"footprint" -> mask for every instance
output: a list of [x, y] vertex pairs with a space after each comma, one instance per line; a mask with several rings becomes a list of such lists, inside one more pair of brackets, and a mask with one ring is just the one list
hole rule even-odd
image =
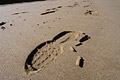
[[85, 5], [84, 8], [89, 7], [91, 6], [89, 5]]
[[40, 14], [43, 15], [47, 15], [45, 14], [55, 13], [57, 11], [59, 11], [57, 10], [63, 7], [61, 6], [56, 7], [58, 8], [54, 8], [48, 9], [44, 12]]
[[62, 32], [57, 35], [51, 40], [44, 42], [37, 46], [28, 56], [25, 63], [25, 72], [28, 74], [35, 73], [43, 69], [54, 60], [58, 58], [58, 57], [65, 52], [63, 51], [67, 49], [64, 49], [65, 46], [69, 47], [68, 44], [71, 46], [75, 46], [77, 42], [78, 43], [81, 43], [89, 39], [89, 36], [85, 35], [86, 34], [82, 32], [68, 31], [64, 31]]
[[53, 10], [48, 10], [47, 8], [47, 11], [43, 13], [40, 14], [43, 15], [47, 15], [45, 14], [55, 13], [57, 11]]
[[90, 14], [88, 15], [99, 16], [99, 13], [97, 11], [89, 10], [85, 10], [87, 11], [83, 14], [87, 15]]
[[0, 25], [1, 29], [4, 29], [2, 30], [6, 29], [3, 25], [7, 24], [5, 23], [7, 22], [1, 22]]
[[29, 12], [19, 12], [21, 13], [16, 12], [18, 13], [14, 13], [11, 15], [15, 15], [27, 13]]
[[1, 28], [2, 30], [7, 29], [3, 26], [1, 26]]
[[58, 6], [57, 8], [62, 8], [62, 6]]
[[71, 8], [75, 7], [80, 6], [79, 3], [76, 2], [72, 5], [66, 6]]
[[1, 21], [0, 26], [4, 26], [2, 25], [6, 24], [6, 22], [2, 22]]
[[57, 11], [59, 11], [57, 10], [63, 7], [61, 6], [57, 6], [59, 7], [47, 9], [45, 12], [41, 13], [41, 15], [47, 15], [45, 14], [55, 13]]

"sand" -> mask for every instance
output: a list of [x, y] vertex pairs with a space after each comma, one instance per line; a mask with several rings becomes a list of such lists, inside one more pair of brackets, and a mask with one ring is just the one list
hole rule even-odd
[[[63, 0], [50, 0], [46, 1], [34, 2], [22, 3], [14, 4], [0, 5], [0, 60], [0, 80], [119, 80], [120, 78], [120, 49], [119, 50], [120, 44], [120, 38], [119, 34], [120, 28], [119, 29], [120, 21], [120, 11], [119, 0]], [[48, 59], [55, 59], [51, 61], [45, 61], [49, 63], [47, 66], [43, 63], [41, 64], [46, 66], [45, 67], [39, 66], [35, 66], [42, 62], [40, 57], [40, 59], [37, 58], [41, 56], [37, 53], [45, 50], [48, 51], [47, 48], [38, 49], [38, 45], [45, 42], [52, 40], [54, 42], [48, 45], [51, 48], [55, 48], [55, 54], [57, 53], [61, 55], [51, 57], [53, 58], [48, 57]], [[34, 70], [29, 67], [29, 70], [33, 72], [30, 74], [26, 74], [25, 65], [27, 58], [29, 63], [31, 61], [33, 65], [38, 70]], [[58, 39], [55, 38], [57, 35], [65, 31], [71, 31], [76, 33], [64, 35]], [[78, 56], [82, 57], [84, 62], [81, 67], [75, 64]], [[33, 52], [38, 56], [32, 56], [33, 60], [28, 59], [29, 55]], [[88, 39], [84, 38], [86, 34], [90, 38]], [[36, 59], [38, 63], [33, 64]], [[71, 50], [71, 47], [76, 50], [77, 51]], [[37, 52], [32, 51], [36, 50]], [[63, 46], [62, 48], [61, 50], [61, 46]], [[46, 57], [41, 57], [44, 58]]]

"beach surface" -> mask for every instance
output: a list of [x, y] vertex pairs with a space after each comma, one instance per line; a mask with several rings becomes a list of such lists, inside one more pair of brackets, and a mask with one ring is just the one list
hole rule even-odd
[[[120, 80], [120, 22], [120, 0], [63, 0], [49, 0], [45, 1], [42, 1], [22, 3], [14, 4], [0, 5], [0, 80]], [[80, 65], [75, 61], [81, 58]], [[45, 57], [49, 55], [49, 57]]]

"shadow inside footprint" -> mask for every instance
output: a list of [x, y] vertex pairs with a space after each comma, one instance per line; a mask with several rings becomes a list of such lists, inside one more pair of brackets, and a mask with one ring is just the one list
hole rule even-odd
[[99, 16], [99, 13], [97, 11], [89, 10], [85, 10], [87, 11], [83, 14], [88, 15], [89, 14], [95, 16]]
[[60, 38], [68, 33], [73, 32], [71, 31], [64, 31], [60, 33], [53, 38], [53, 42]]
[[83, 38], [78, 41], [83, 42], [91, 38], [87, 35], [83, 37], [81, 37]]
[[84, 59], [83, 60], [82, 56], [80, 60], [79, 63], [80, 61], [79, 66], [82, 68], [84, 64]]
[[41, 15], [47, 15], [45, 14], [55, 13], [55, 11], [49, 11], [47, 12], [41, 13]]
[[79, 43], [74, 46], [79, 46], [83, 44], [81, 43]]
[[1, 26], [7, 23], [5, 22], [1, 22], [0, 25]]

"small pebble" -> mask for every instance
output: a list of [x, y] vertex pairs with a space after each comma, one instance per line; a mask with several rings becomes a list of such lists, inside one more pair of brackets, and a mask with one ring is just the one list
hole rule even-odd
[[12, 26], [12, 24], [9, 25]]

